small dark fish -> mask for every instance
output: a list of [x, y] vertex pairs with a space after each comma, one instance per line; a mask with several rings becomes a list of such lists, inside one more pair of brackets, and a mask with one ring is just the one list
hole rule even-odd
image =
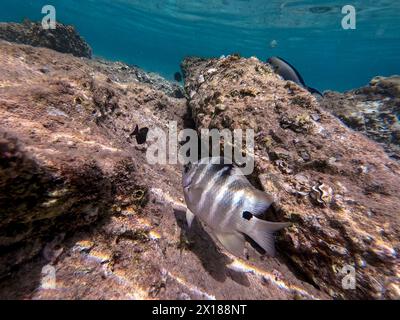
[[149, 129], [150, 128], [145, 127], [140, 129], [138, 125], [137, 124], [133, 132], [130, 134], [130, 138], [134, 138], [132, 137], [135, 136], [136, 140], [139, 145], [143, 144], [146, 142]]
[[181, 82], [182, 80], [182, 76], [180, 72], [176, 72], [174, 75], [174, 79], [178, 82]]
[[311, 93], [314, 94], [322, 95], [318, 90], [307, 86], [304, 81], [302, 77], [295, 67], [290, 64], [290, 63], [279, 57], [272, 57], [267, 60], [267, 61], [273, 68], [275, 72], [281, 76], [284, 80], [289, 80], [294, 82], [306, 89]]
[[245, 235], [249, 236], [271, 256], [275, 254], [274, 240], [273, 233], [290, 225], [289, 223], [271, 222], [260, 219], [261, 215], [269, 208], [273, 201], [271, 196], [253, 187], [237, 166], [228, 163], [225, 158], [217, 157], [213, 158], [204, 158], [196, 163], [185, 166], [183, 177], [183, 187], [187, 210], [186, 216], [189, 228], [195, 215], [210, 228], [212, 233], [227, 250], [237, 256], [242, 256], [245, 245]]

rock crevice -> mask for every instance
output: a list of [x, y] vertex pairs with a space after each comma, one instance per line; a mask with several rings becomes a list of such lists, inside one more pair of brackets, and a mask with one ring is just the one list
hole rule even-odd
[[[245, 59], [235, 56], [205, 60], [189, 57], [182, 64], [186, 77], [185, 88], [190, 98], [189, 103], [198, 129], [251, 128], [255, 130], [256, 142], [254, 179], [260, 181], [264, 189], [275, 197], [280, 219], [292, 221], [293, 225], [282, 232], [279, 243], [282, 252], [319, 288], [335, 298], [395, 298], [398, 294], [399, 257], [399, 241], [397, 236], [400, 230], [398, 204], [400, 166], [388, 157], [378, 144], [344, 126], [332, 115], [324, 110], [313, 96], [292, 82], [284, 81], [274, 74], [271, 68], [255, 58]], [[346, 265], [355, 269], [358, 290], [344, 290], [341, 272]]]

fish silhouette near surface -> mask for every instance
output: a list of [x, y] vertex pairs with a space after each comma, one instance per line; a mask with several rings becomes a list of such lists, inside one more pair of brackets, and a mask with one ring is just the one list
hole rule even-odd
[[289, 223], [269, 222], [258, 218], [270, 207], [273, 201], [271, 196], [253, 187], [240, 170], [240, 168], [228, 163], [225, 158], [216, 157], [212, 158], [204, 158], [197, 163], [186, 165], [184, 169], [183, 180], [184, 195], [187, 206], [186, 220], [190, 227], [195, 216], [208, 226], [216, 238], [228, 251], [237, 256], [241, 256], [245, 247], [245, 234], [254, 241], [270, 256], [275, 256], [274, 237], [273, 233], [290, 225]]
[[305, 84], [305, 82], [300, 74], [296, 69], [295, 67], [290, 64], [290, 63], [279, 57], [272, 57], [267, 60], [267, 63], [271, 65], [276, 73], [280, 75], [284, 80], [288, 80], [292, 81], [296, 83], [302, 87], [308, 90], [310, 93], [315, 94], [322, 96], [322, 94], [316, 89], [309, 87]]
[[147, 141], [147, 137], [149, 130], [150, 129], [146, 127], [139, 129], [138, 125], [137, 124], [134, 130], [130, 135], [131, 140], [134, 136], [135, 137], [137, 142], [139, 145], [143, 144]]

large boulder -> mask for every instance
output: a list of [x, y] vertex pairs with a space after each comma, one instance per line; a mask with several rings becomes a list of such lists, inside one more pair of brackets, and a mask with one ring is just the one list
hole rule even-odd
[[[270, 67], [255, 58], [245, 59], [235, 55], [216, 59], [187, 58], [182, 65], [185, 76], [185, 89], [190, 98], [189, 104], [197, 128], [255, 129], [256, 139], [255, 159], [256, 167], [252, 177], [254, 182], [276, 198], [275, 211], [269, 214], [268, 219], [293, 222], [292, 226], [282, 231], [277, 245], [299, 273], [303, 274], [309, 282], [334, 298], [382, 299], [400, 297], [399, 281], [400, 271], [399, 255], [400, 245], [399, 237], [400, 227], [399, 202], [400, 186], [400, 165], [389, 158], [379, 144], [346, 127], [334, 116], [326, 111], [310, 93], [292, 82], [283, 80], [275, 74]], [[350, 290], [351, 282], [344, 276], [355, 271], [356, 289]]]
[[321, 101], [321, 105], [340, 119], [348, 126], [353, 129], [361, 132], [370, 138], [380, 143], [391, 157], [400, 161], [400, 76], [393, 76], [391, 77], [376, 77], [370, 81], [370, 85], [343, 93], [329, 91], [325, 92], [324, 97]]
[[49, 50], [0, 41], [0, 267], [0, 297], [24, 299], [308, 299], [329, 298], [326, 294], [305, 282], [301, 273], [294, 272], [284, 257], [270, 258], [261, 257], [252, 251], [247, 260], [231, 257], [217, 246], [199, 223], [195, 222], [190, 230], [186, 226], [181, 182], [181, 166], [172, 164], [149, 165], [146, 156], [146, 151], [151, 142], [138, 144], [133, 134], [135, 127], [168, 130], [171, 121], [175, 121], [179, 130], [193, 125], [187, 109], [186, 99], [172, 98], [152, 85], [111, 76], [111, 71], [87, 60]]
[[82, 57], [91, 58], [92, 54], [92, 50], [82, 37], [78, 34], [73, 26], [65, 25], [60, 23], [56, 23], [56, 28], [47, 30], [43, 29], [42, 24], [37, 22], [33, 22], [26, 20], [22, 23], [0, 23], [0, 38], [7, 41], [30, 45], [38, 47], [44, 47], [52, 49], [59, 52], [71, 54], [78, 57]]
[[108, 216], [119, 203], [123, 202], [125, 207], [138, 208], [147, 197], [146, 172], [137, 168], [138, 164], [145, 162], [144, 153], [131, 134], [137, 124], [141, 127], [157, 127], [166, 128], [167, 119], [183, 119], [174, 115], [185, 112], [185, 100], [171, 99], [163, 93], [140, 83], [119, 84], [113, 82], [104, 74], [97, 72], [83, 60], [49, 50], [15, 45], [0, 41], [0, 85], [1, 89], [0, 96], [0, 213], [0, 247], [4, 249], [0, 256], [0, 276], [6, 276], [18, 266], [41, 254], [48, 243], [82, 226], [88, 226]]

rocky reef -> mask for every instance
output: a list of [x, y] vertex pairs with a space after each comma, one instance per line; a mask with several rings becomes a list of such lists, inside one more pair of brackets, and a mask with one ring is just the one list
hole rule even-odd
[[[186, 99], [173, 98], [149, 84], [111, 80], [108, 72], [101, 71], [95, 63], [45, 49], [0, 42], [0, 121], [1, 135], [0, 206], [1, 210], [0, 265], [1, 282], [0, 298], [55, 299], [147, 299], [154, 298], [179, 299], [308, 299], [329, 297], [303, 280], [288, 267], [282, 257], [267, 259], [256, 256], [247, 261], [228, 256], [217, 247], [198, 222], [189, 232], [186, 226], [181, 186], [181, 169], [179, 165], [149, 165], [145, 154], [148, 144], [138, 145], [132, 134], [135, 126], [167, 129], [170, 121], [176, 121], [179, 129], [192, 125]], [[56, 287], [49, 286], [47, 272], [54, 270]]]
[[138, 82], [148, 84], [152, 86], [155, 89], [163, 92], [169, 96], [176, 98], [185, 98], [185, 93], [183, 87], [176, 82], [171, 82], [162, 77], [158, 74], [154, 73], [146, 72], [137, 66], [129, 65], [122, 62], [113, 62], [102, 59], [96, 58], [88, 62], [93, 66], [95, 70], [105, 74], [113, 81], [121, 83]]
[[345, 93], [331, 92], [326, 92], [321, 103], [323, 107], [334, 114], [352, 129], [362, 132], [372, 139], [382, 144], [389, 155], [393, 158], [400, 160], [400, 76], [393, 76], [391, 77], [376, 77], [370, 81], [368, 86], [350, 91]]
[[[255, 58], [244, 59], [234, 55], [224, 58], [206, 60], [188, 57], [182, 64], [186, 77], [184, 86], [190, 97], [189, 103], [197, 128], [239, 129], [254, 128], [256, 136], [256, 148], [255, 152], [256, 168], [252, 178], [276, 199], [276, 213], [268, 218], [294, 222], [293, 225], [282, 232], [279, 244], [281, 251], [299, 271], [303, 272], [310, 283], [334, 298], [399, 298], [399, 243], [400, 220], [397, 207], [399, 202], [400, 165], [389, 158], [377, 143], [343, 126], [338, 119], [323, 109], [312, 95], [292, 82], [284, 81], [274, 74], [271, 68]], [[341, 270], [347, 265], [356, 269], [356, 290], [345, 290], [342, 285]]]
[[85, 41], [76, 31], [74, 27], [66, 25], [60, 23], [56, 23], [56, 29], [43, 30], [41, 23], [26, 20], [22, 23], [0, 23], [0, 39], [39, 47], [45, 47], [64, 53], [68, 53], [78, 57], [82, 57], [91, 58], [92, 54], [92, 51], [90, 47]]
[[[266, 65], [255, 58], [246, 59], [234, 56], [218, 59], [187, 58], [182, 65], [185, 78], [185, 91], [157, 75], [147, 73], [134, 66], [96, 59], [84, 59], [47, 49], [0, 41], [0, 297], [24, 299], [317, 299], [346, 298], [399, 299], [399, 235], [398, 195], [400, 191], [400, 164], [388, 157], [379, 144], [350, 129], [318, 103], [308, 92], [291, 82], [283, 81]], [[277, 235], [278, 256], [274, 258], [261, 256], [249, 245], [248, 257], [232, 257], [212, 241], [205, 226], [196, 221], [189, 231], [185, 219], [180, 164], [150, 165], [145, 158], [150, 141], [139, 145], [133, 135], [135, 127], [168, 129], [174, 120], [179, 130], [185, 128], [253, 128], [256, 133], [256, 170], [250, 178], [254, 185], [272, 194], [275, 199], [274, 210], [269, 211], [267, 219], [293, 222], [291, 226]], [[345, 290], [342, 285], [344, 265], [354, 267], [356, 272], [356, 290]]]

